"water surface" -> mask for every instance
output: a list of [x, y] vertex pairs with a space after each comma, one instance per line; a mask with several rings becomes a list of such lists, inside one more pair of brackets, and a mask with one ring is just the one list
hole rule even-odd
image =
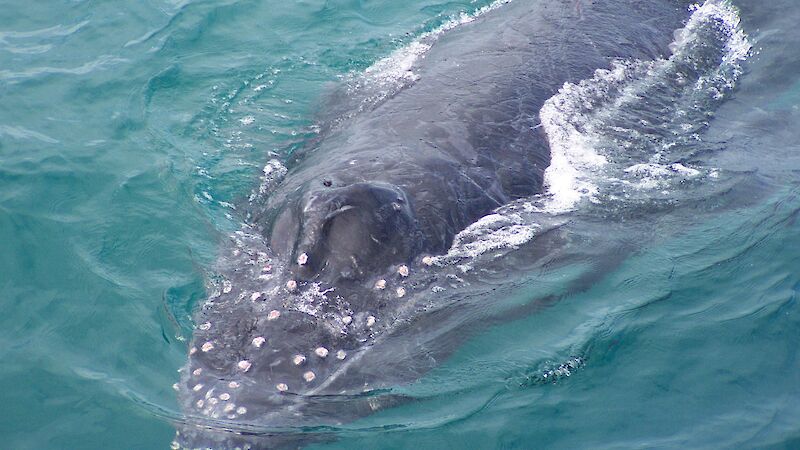
[[[172, 421], [181, 417], [172, 386], [185, 362], [194, 309], [206, 296], [205, 281], [229, 232], [238, 228], [241, 205], [257, 184], [266, 160], [285, 156], [314, 134], [317, 108], [332, 84], [362, 71], [462, 12], [472, 12], [487, 3], [423, 1], [339, 2], [166, 1], [25, 3], [13, 0], [0, 11], [0, 279], [4, 315], [0, 321], [0, 399], [7, 408], [0, 421], [3, 448], [167, 448], [175, 433]], [[316, 448], [757, 447], [793, 448], [800, 445], [800, 362], [797, 355], [800, 226], [797, 222], [800, 125], [800, 65], [798, 58], [800, 7], [791, 1], [734, 0], [753, 48], [733, 91], [718, 106], [680, 161], [703, 174], [702, 180], [685, 183], [673, 176], [668, 189], [631, 190], [626, 202], [613, 197], [615, 183], [599, 184], [601, 206], [581, 211], [574, 232], [579, 241], [620, 243], [620, 252], [592, 252], [577, 242], [585, 258], [565, 266], [536, 268], [500, 292], [499, 305], [525, 304], [550, 293], [563, 291], [560, 282], [616, 254], [587, 288], [568, 293], [536, 313], [499, 321], [467, 337], [452, 357], [403, 392], [419, 400], [372, 415], [339, 430], [339, 441], [316, 444]]]

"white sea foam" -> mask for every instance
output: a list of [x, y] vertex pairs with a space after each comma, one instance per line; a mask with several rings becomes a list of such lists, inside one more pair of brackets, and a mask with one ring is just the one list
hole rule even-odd
[[[631, 134], [635, 138], [644, 135], [634, 129], [620, 129], [608, 119], [618, 117], [633, 104], [641, 104], [648, 87], [673, 83], [675, 88], [685, 83], [686, 87], [675, 92], [676, 97], [690, 97], [700, 100], [719, 101], [733, 88], [741, 73], [741, 63], [750, 53], [751, 45], [741, 28], [738, 13], [728, 0], [710, 0], [690, 7], [691, 15], [685, 27], [674, 32], [675, 40], [670, 47], [673, 53], [669, 58], [652, 61], [617, 61], [608, 69], [597, 70], [593, 78], [564, 85], [557, 94], [546, 102], [540, 112], [540, 120], [548, 137], [551, 149], [551, 164], [545, 172], [545, 183], [549, 199], [545, 208], [553, 214], [573, 210], [583, 198], [595, 201], [604, 181], [617, 180], [628, 174], [640, 178], [639, 188], [662, 187], [655, 179], [671, 175], [697, 177], [701, 171], [679, 164], [659, 161], [670, 156], [658, 150], [646, 155], [646, 149], [638, 148], [636, 139], [609, 139], [609, 134]], [[673, 136], [690, 134], [697, 127], [685, 119], [680, 125], [661, 123], [661, 128], [674, 127]], [[709, 55], [709, 39], [719, 39], [723, 41], [718, 53]], [[696, 80], [687, 79], [683, 66], [693, 69]], [[660, 140], [661, 149], [670, 149], [677, 143]], [[615, 159], [635, 163], [620, 167], [611, 164]], [[672, 113], [676, 118], [687, 115], [686, 111], [676, 109]]]
[[446, 255], [433, 258], [433, 264], [441, 264], [447, 261], [470, 259], [491, 251], [501, 249], [514, 248], [527, 242], [534, 237], [540, 226], [532, 222], [526, 217], [512, 211], [499, 211], [483, 217], [456, 235], [451, 248]]
[[[666, 192], [676, 184], [706, 176], [713, 179], [719, 175], [716, 169], [697, 168], [679, 161], [705, 124], [706, 114], [733, 88], [741, 73], [741, 63], [750, 54], [751, 46], [740, 26], [738, 13], [728, 0], [709, 0], [690, 8], [691, 15], [684, 28], [676, 31], [670, 58], [651, 61], [615, 61], [610, 68], [597, 70], [592, 78], [576, 83], [567, 83], [540, 110], [540, 119], [551, 146], [551, 164], [545, 172], [546, 194], [515, 205], [508, 205], [478, 221], [457, 235], [448, 253], [436, 259], [436, 264], [461, 261], [506, 248], [515, 248], [534, 238], [544, 228], [536, 223], [546, 214], [552, 217], [576, 209], [583, 199], [602, 204], [602, 197], [617, 198], [620, 190], [632, 189], [646, 194], [651, 191]], [[642, 119], [652, 112], [648, 103], [649, 90], [665, 88], [670, 92], [673, 108], [660, 123], [654, 124]]]
[[446, 32], [458, 27], [472, 22], [487, 13], [513, 0], [497, 0], [470, 13], [463, 12], [453, 16], [434, 29], [421, 34], [411, 42], [406, 45], [395, 50], [387, 56], [379, 60], [359, 74], [352, 74], [348, 82], [350, 95], [355, 95], [366, 92], [365, 99], [366, 106], [374, 104], [388, 97], [417, 80], [418, 76], [414, 71], [415, 67], [420, 59], [424, 58], [437, 39]]
[[255, 200], [257, 196], [263, 197], [273, 190], [278, 183], [284, 178], [288, 171], [286, 167], [277, 159], [271, 159], [266, 164], [262, 170], [261, 182], [257, 193], [252, 193], [249, 199], [251, 202]]

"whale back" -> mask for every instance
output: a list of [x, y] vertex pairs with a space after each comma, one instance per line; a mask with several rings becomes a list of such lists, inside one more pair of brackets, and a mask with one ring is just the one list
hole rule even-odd
[[[372, 103], [346, 103], [356, 112], [342, 120], [331, 118], [321, 135], [293, 157], [283, 182], [252, 206], [247, 238], [237, 236], [237, 247], [225, 273], [227, 285], [196, 314], [198, 324], [179, 388], [184, 409], [200, 417], [222, 418], [230, 423], [272, 426], [299, 426], [346, 422], [384, 406], [368, 392], [417, 379], [455, 348], [459, 339], [451, 338], [431, 357], [418, 336], [438, 323], [435, 316], [420, 304], [430, 290], [419, 290], [398, 271], [397, 264], [419, 261], [419, 255], [447, 252], [457, 233], [502, 204], [542, 192], [544, 171], [550, 163], [550, 152], [539, 122], [538, 110], [566, 83], [590, 78], [596, 69], [608, 67], [615, 58], [651, 59], [668, 54], [673, 31], [687, 18], [686, 2], [674, 0], [580, 0], [574, 0], [528, 1], [517, 0], [443, 34], [414, 67], [415, 81]], [[180, 440], [192, 446], [234, 447], [246, 442], [262, 447], [276, 444], [270, 436], [245, 436], [189, 426], [182, 430]], [[410, 266], [421, 277], [437, 267]], [[374, 290], [375, 280], [389, 281], [391, 289]]]

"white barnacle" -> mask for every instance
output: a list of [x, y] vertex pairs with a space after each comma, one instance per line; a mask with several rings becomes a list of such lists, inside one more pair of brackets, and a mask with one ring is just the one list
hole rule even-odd
[[178, 391], [179, 389], [179, 385], [178, 383], [174, 383], [172, 386], [175, 391]]
[[276, 385], [276, 389], [281, 392], [284, 392], [288, 390], [288, 388], [287, 384], [283, 383], [279, 383]]
[[366, 320], [366, 325], [367, 327], [371, 327], [375, 324], [376, 320], [377, 319], [373, 316], [368, 316]]
[[306, 361], [306, 357], [302, 355], [298, 354], [299, 355], [294, 355], [292, 359], [293, 364], [298, 365], [298, 366], [302, 364]]
[[209, 330], [211, 328], [211, 324], [210, 322], [206, 322], [198, 326], [199, 329], [205, 331]]
[[197, 368], [191, 373], [195, 376], [199, 376], [202, 372], [202, 368]]
[[247, 360], [242, 360], [237, 363], [237, 367], [241, 370], [245, 372], [246, 372], [250, 369], [252, 364]]
[[231, 403], [230, 404], [226, 404], [224, 408], [223, 407], [223, 411], [227, 413], [233, 411], [236, 407], [236, 405]]
[[223, 401], [228, 401], [230, 398], [230, 394], [228, 393], [222, 393], [221, 395], [220, 393], [219, 399]]
[[382, 279], [379, 279], [375, 284], [375, 289], [382, 290], [386, 288], [386, 280]]
[[203, 384], [197, 384], [191, 389], [196, 392], [200, 391], [203, 387]]
[[350, 316], [345, 316], [342, 318], [342, 322], [346, 325], [350, 324], [352, 321], [352, 317]]
[[315, 373], [312, 371], [308, 371], [303, 374], [303, 377], [306, 382], [310, 382], [314, 380], [316, 377]]
[[255, 347], [260, 348], [266, 341], [267, 340], [263, 337], [260, 336], [253, 338], [252, 343]]
[[236, 413], [240, 415], [244, 415], [247, 411], [248, 410], [244, 407], [241, 407], [241, 406], [236, 409]]
[[189, 355], [194, 355], [196, 353], [197, 349], [196, 347], [191, 347], [189, 351]]
[[409, 275], [409, 269], [407, 265], [402, 265], [398, 267], [397, 273], [401, 275], [403, 277], [408, 277]]
[[324, 347], [319, 347], [315, 349], [315, 354], [320, 357], [323, 358], [324, 358], [328, 355], [329, 351]]
[[280, 317], [280, 312], [277, 310], [273, 310], [269, 312], [267, 318], [269, 320], [274, 320]]
[[346, 352], [343, 350], [338, 350], [336, 354], [337, 359], [342, 360], [344, 360], [346, 357]]
[[197, 408], [202, 408], [204, 405], [204, 400], [200, 399], [201, 400], [197, 400], [196, 404]]
[[251, 296], [251, 301], [255, 301], [259, 299], [261, 297], [262, 293], [260, 292], [254, 292]]
[[223, 293], [230, 293], [232, 289], [232, 283], [228, 280], [224, 280], [223, 283]]
[[201, 348], [201, 349], [203, 352], [207, 352], [213, 349], [214, 347], [213, 343], [209, 341], [209, 342], [204, 343]]
[[400, 298], [404, 297], [406, 294], [406, 289], [403, 287], [399, 287], [398, 289], [397, 287], [396, 294], [398, 298]]
[[239, 383], [235, 381], [230, 381], [228, 385], [231, 389], [235, 389], [239, 387], [240, 387], [240, 385]]
[[423, 265], [424, 264], [428, 266], [432, 266], [434, 264], [434, 260], [433, 257], [429, 256], [426, 256], [422, 258]]
[[218, 403], [218, 399], [214, 397], [210, 397], [208, 400], [208, 403], [211, 405], [216, 405]]
[[305, 252], [303, 253], [302, 253], [298, 256], [297, 261], [298, 265], [305, 265], [308, 261], [308, 256]]
[[293, 292], [297, 289], [297, 282], [294, 280], [288, 280], [286, 283], [286, 287], [288, 291]]
[[170, 445], [171, 450], [179, 450], [181, 446], [180, 445], [177, 441], [172, 441]]

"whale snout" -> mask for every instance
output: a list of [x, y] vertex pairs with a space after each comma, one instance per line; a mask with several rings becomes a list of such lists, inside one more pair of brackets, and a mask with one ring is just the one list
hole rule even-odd
[[400, 187], [386, 183], [372, 182], [353, 184], [342, 187], [326, 187], [305, 193], [295, 205], [287, 206], [277, 218], [270, 237], [272, 247], [282, 255], [288, 257], [298, 279], [305, 280], [328, 278], [332, 281], [340, 279], [357, 279], [390, 265], [411, 259], [420, 245], [419, 233], [413, 211], [406, 194]]

